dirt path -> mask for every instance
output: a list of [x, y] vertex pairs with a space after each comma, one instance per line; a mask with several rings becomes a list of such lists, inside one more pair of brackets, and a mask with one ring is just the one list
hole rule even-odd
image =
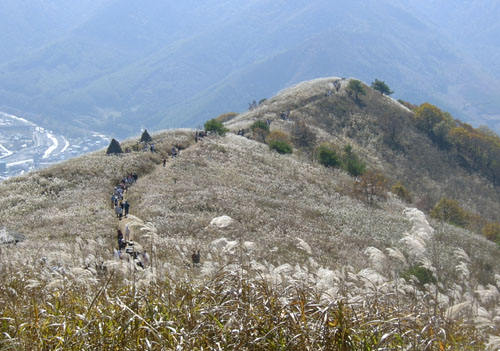
[[[127, 217], [123, 216], [122, 219], [116, 219], [116, 229], [121, 231], [123, 235], [125, 240], [129, 242], [134, 241], [134, 249], [139, 249], [139, 251], [142, 251], [142, 247], [139, 241], [141, 237], [140, 233], [140, 229], [144, 223], [140, 218], [133, 215], [129, 213]], [[201, 142], [190, 145], [185, 149], [180, 152], [177, 157], [182, 157], [184, 152], [191, 152], [191, 150], [195, 149], [200, 147]], [[156, 167], [166, 169], [170, 167], [175, 163], [175, 159], [170, 159], [166, 161], [166, 165], [160, 164]], [[126, 234], [126, 230], [127, 224], [129, 229], [129, 237], [127, 238]], [[134, 186], [132, 184], [127, 192], [133, 191]], [[128, 248], [133, 247], [128, 244], [124, 251]], [[114, 236], [116, 244], [116, 230], [115, 232]]]
[[[131, 223], [132, 222], [137, 221], [141, 221], [139, 218], [129, 214], [127, 217], [122, 217], [121, 221], [117, 219], [117, 229], [121, 230], [125, 238], [126, 229], [126, 225]], [[133, 225], [129, 225], [130, 234], [129, 239], [129, 241], [135, 241], [135, 238], [139, 236], [137, 234], [136, 236], [137, 227]]]

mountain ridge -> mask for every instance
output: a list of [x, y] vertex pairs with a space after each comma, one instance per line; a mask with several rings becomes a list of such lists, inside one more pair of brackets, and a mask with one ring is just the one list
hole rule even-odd
[[[373, 79], [374, 74], [388, 81], [401, 98], [419, 103], [429, 101], [476, 125], [487, 124], [496, 129], [498, 82], [489, 74], [489, 66], [467, 51], [465, 46], [459, 47], [438, 29], [432, 19], [419, 15], [415, 8], [387, 2], [352, 3], [332, 6], [326, 2], [306, 3], [301, 1], [272, 3], [254, 2], [238, 8], [210, 1], [204, 2], [202, 7], [189, 11], [191, 4], [161, 5], [146, 2], [141, 5], [102, 0], [99, 11], [76, 29], [70, 30], [65, 38], [42, 46], [37, 53], [12, 58], [11, 63], [0, 65], [0, 76], [5, 83], [0, 92], [0, 104], [19, 110], [24, 110], [48, 119], [59, 119], [55, 126], [69, 115], [72, 124], [123, 136], [141, 126], [139, 119], [147, 118], [157, 129], [164, 128], [192, 126], [228, 110], [243, 111], [249, 101], [271, 96], [284, 87], [304, 80], [335, 74], [343, 76], [352, 75], [365, 80]], [[113, 28], [106, 27], [112, 13], [117, 19]], [[191, 108], [193, 96], [198, 96], [197, 107]], [[213, 85], [220, 87], [218, 94], [212, 90]], [[393, 27], [387, 28], [384, 23], [393, 23]], [[235, 92], [229, 98], [227, 92]]]
[[[259, 104], [255, 108], [226, 122], [227, 136], [210, 135], [196, 141], [194, 129], [179, 129], [152, 134], [156, 152], [136, 151], [108, 157], [103, 150], [0, 183], [0, 222], [10, 230], [23, 234], [26, 240], [15, 245], [1, 247], [0, 274], [7, 289], [0, 289], [0, 301], [5, 302], [5, 317], [13, 320], [0, 326], [8, 343], [19, 347], [37, 342], [50, 347], [56, 338], [39, 339], [21, 326], [35, 319], [32, 312], [36, 305], [47, 312], [35, 315], [45, 336], [60, 336], [67, 347], [88, 349], [123, 342], [146, 346], [154, 336], [157, 347], [197, 348], [218, 342], [233, 348], [238, 342], [273, 350], [274, 341], [286, 340], [291, 350], [335, 346], [336, 339], [317, 338], [318, 333], [335, 333], [338, 313], [344, 314], [362, 340], [349, 339], [350, 349], [363, 350], [368, 345], [407, 345], [419, 340], [417, 345], [465, 351], [473, 340], [478, 351], [493, 347], [499, 334], [498, 317], [499, 287], [498, 245], [466, 229], [429, 218], [391, 192], [377, 197], [371, 205], [355, 194], [358, 179], [342, 169], [322, 166], [306, 149], [296, 147], [292, 155], [282, 155], [270, 149], [250, 127], [256, 121], [269, 122], [271, 133], [291, 134], [296, 124], [303, 123], [315, 133], [318, 143], [330, 142], [342, 149], [347, 143], [368, 167], [385, 171], [388, 178], [396, 180], [406, 173], [415, 196], [420, 196], [418, 182], [444, 187], [437, 195], [446, 195], [459, 179], [471, 188], [451, 193], [463, 198], [471, 197], [479, 210], [494, 205], [498, 190], [479, 175], [461, 171], [455, 159], [432, 143], [429, 137], [411, 122], [416, 114], [396, 101], [364, 86], [367, 94], [356, 96], [348, 91], [351, 80], [333, 77], [300, 83]], [[110, 196], [115, 185], [130, 172], [139, 174], [137, 182], [126, 192], [136, 244], [149, 253], [150, 261], [142, 268], [126, 255], [112, 255], [116, 244], [116, 229], [122, 226], [110, 206]], [[402, 149], [389, 149], [380, 130], [382, 116], [405, 121], [400, 127]], [[219, 332], [222, 325], [232, 329], [242, 319], [242, 330], [228, 339]], [[209, 224], [222, 214], [233, 218], [232, 224], [223, 228]], [[431, 158], [446, 174], [432, 175], [436, 168], [418, 169]], [[279, 333], [270, 332], [266, 322], [284, 316], [290, 323], [271, 324]], [[256, 311], [272, 295], [277, 309]], [[137, 150], [137, 138], [122, 141], [122, 149]], [[128, 323], [132, 317], [154, 326], [155, 331]], [[191, 251], [201, 250], [201, 265], [190, 264]], [[427, 335], [421, 329], [431, 325], [446, 333]], [[331, 323], [312, 322], [315, 315], [328, 317]], [[55, 323], [64, 319], [75, 332], [59, 327]], [[398, 173], [396, 168], [414, 162], [414, 168]], [[100, 320], [109, 320], [113, 327], [99, 329]], [[120, 336], [112, 333], [129, 324], [128, 332]], [[308, 328], [297, 329], [301, 318], [309, 323]], [[380, 334], [382, 326], [389, 336], [382, 340]], [[93, 332], [76, 332], [82, 325]], [[172, 159], [172, 146], [181, 151]], [[326, 314], [317, 313], [313, 306], [320, 306]], [[64, 301], [56, 311], [55, 299]], [[259, 318], [244, 319], [247, 312]], [[236, 304], [237, 310], [221, 309]], [[197, 322], [186, 321], [186, 315]], [[243, 129], [246, 136], [236, 134]]]

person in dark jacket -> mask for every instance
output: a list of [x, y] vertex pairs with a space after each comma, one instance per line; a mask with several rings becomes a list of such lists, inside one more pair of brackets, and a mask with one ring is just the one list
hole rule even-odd
[[118, 229], [117, 232], [117, 238], [119, 250], [120, 250], [126, 247], [126, 243], [123, 238], [123, 235], [120, 229]]
[[195, 251], [194, 250], [191, 257], [192, 259], [193, 266], [196, 266], [200, 264], [201, 255], [199, 250]]
[[130, 204], [129, 205], [128, 200], [125, 200], [123, 204], [124, 214], [125, 217], [127, 217], [129, 212]]

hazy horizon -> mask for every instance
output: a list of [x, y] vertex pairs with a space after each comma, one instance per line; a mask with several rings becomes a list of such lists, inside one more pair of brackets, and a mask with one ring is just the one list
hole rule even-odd
[[0, 110], [34, 118], [36, 123], [68, 133], [92, 130], [122, 137], [136, 134], [141, 127], [155, 130], [172, 127], [197, 126], [221, 113], [245, 111], [249, 102], [268, 97], [293, 84], [318, 77], [337, 76], [355, 77], [369, 83], [376, 78], [383, 80], [395, 91], [394, 97], [418, 104], [428, 101], [474, 125], [486, 124], [496, 131], [500, 131], [500, 51], [495, 29], [500, 8], [493, 0], [480, 3], [442, 1], [438, 4], [432, 1], [352, 1], [344, 5], [321, 0], [312, 3], [304, 1], [257, 1], [238, 3], [210, 0], [199, 2], [131, 1], [101, 0], [73, 2], [68, 0], [32, 1], [5, 0], [0, 4], [3, 38], [0, 48], [4, 53], [0, 59]]

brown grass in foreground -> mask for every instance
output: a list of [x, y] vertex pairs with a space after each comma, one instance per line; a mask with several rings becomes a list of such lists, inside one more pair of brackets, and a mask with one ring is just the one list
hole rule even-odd
[[10, 303], [4, 305], [0, 325], [0, 344], [2, 349], [51, 350], [315, 350], [482, 350], [484, 343], [476, 327], [447, 319], [442, 311], [422, 308], [421, 301], [411, 300], [393, 294], [372, 292], [352, 300], [347, 296], [329, 297], [300, 284], [273, 284], [252, 273], [220, 272], [210, 279], [197, 283], [192, 280], [166, 280], [141, 287], [134, 284], [123, 286], [115, 274], [104, 275], [95, 284], [79, 285], [65, 277], [62, 288], [47, 293], [42, 287], [29, 287], [27, 279], [10, 278], [0, 289], [1, 298], [9, 297]]

